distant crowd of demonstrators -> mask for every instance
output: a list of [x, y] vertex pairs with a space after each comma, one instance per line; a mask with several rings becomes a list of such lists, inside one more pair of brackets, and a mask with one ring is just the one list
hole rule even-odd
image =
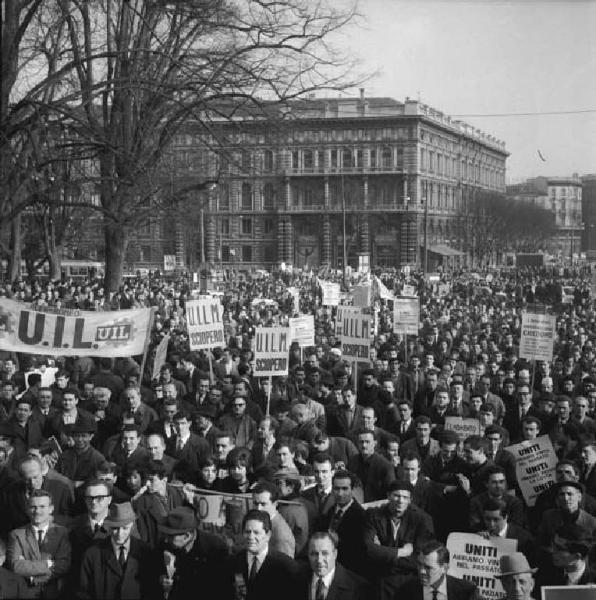
[[[539, 598], [542, 586], [596, 584], [596, 345], [596, 316], [588, 270], [577, 267], [451, 273], [432, 283], [421, 274], [385, 269], [344, 281], [340, 273], [293, 270], [232, 277], [219, 285], [227, 345], [209, 352], [190, 352], [184, 304], [198, 293], [186, 277], [168, 280], [158, 274], [129, 279], [116, 294], [107, 294], [99, 281], [18, 281], [0, 290], [0, 314], [3, 297], [64, 310], [105, 311], [152, 306], [155, 315], [143, 374], [143, 356], [120, 358], [42, 356], [0, 351], [0, 598], [183, 599], [188, 597], [311, 600], [459, 600], [483, 596], [483, 581], [452, 576], [447, 540], [451, 533], [517, 540], [516, 550], [500, 556], [495, 575], [510, 599]], [[345, 360], [336, 326], [337, 308], [323, 304], [320, 280], [341, 282], [346, 303], [353, 283], [371, 284], [370, 316], [374, 324], [369, 363]], [[255, 327], [283, 325], [299, 313], [315, 316], [314, 346], [290, 348], [289, 375], [270, 379], [253, 376]], [[542, 450], [546, 439], [554, 450], [554, 481], [529, 503], [511, 445], [536, 440]], [[552, 360], [531, 362], [519, 357], [522, 311], [553, 314], [557, 318]], [[420, 329], [417, 336], [394, 333], [392, 294], [398, 296], [411, 285], [420, 301]], [[478, 420], [477, 432], [463, 436], [449, 426], [451, 416]], [[153, 379], [155, 349], [167, 334], [169, 340], [165, 361]]]

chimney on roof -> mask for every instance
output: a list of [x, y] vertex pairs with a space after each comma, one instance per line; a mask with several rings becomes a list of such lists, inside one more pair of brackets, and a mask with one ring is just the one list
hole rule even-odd
[[359, 88], [360, 94], [360, 100], [363, 101], [364, 101], [365, 95], [365, 88]]

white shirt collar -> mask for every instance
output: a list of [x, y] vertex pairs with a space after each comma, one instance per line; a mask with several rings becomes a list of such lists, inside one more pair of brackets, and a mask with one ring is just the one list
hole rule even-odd
[[[437, 589], [438, 592], [437, 597], [438, 600], [447, 600], [447, 576], [445, 575]], [[431, 600], [432, 596], [433, 586], [423, 586], [423, 596], [424, 600]]]
[[582, 568], [575, 572], [571, 572], [573, 573], [566, 572], [566, 576], [568, 581], [568, 584], [575, 585], [576, 585], [583, 575], [586, 569], [586, 564], [584, 561]]
[[36, 538], [38, 537], [38, 533], [40, 530], [43, 534], [43, 537], [45, 537], [49, 528], [49, 523], [41, 527], [38, 527], [32, 524], [32, 528], [35, 534]]
[[[325, 589], [325, 598], [328, 595], [330, 587], [334, 577], [335, 569], [334, 569], [321, 578], [323, 582]], [[317, 583], [320, 577], [313, 573], [311, 583], [311, 598], [315, 598], [316, 592]]]
[[255, 555], [247, 551], [247, 557], [248, 573], [250, 574], [251, 569], [254, 557], [256, 556], [257, 560], [257, 570], [260, 570], [266, 557], [268, 552], [268, 548], [264, 548], [266, 549]]
[[[120, 547], [122, 545], [115, 544], [112, 538], [110, 538], [111, 543], [112, 547], [117, 559], [118, 559], [119, 555]], [[125, 556], [127, 559], [130, 551], [130, 545], [131, 541], [129, 536], [127, 541], [123, 544], [125, 551]]]

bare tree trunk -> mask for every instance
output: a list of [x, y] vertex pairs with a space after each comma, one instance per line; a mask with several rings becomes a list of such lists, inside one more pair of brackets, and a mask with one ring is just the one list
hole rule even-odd
[[124, 263], [129, 240], [129, 233], [127, 228], [106, 218], [104, 221], [105, 235], [105, 276], [104, 285], [107, 292], [116, 292], [121, 286]]
[[10, 281], [14, 281], [20, 277], [20, 273], [22, 250], [22, 240], [21, 219], [21, 215], [19, 214], [14, 217], [11, 223], [11, 236], [10, 245], [11, 251], [9, 267], [9, 275]]
[[61, 279], [61, 266], [63, 255], [64, 246], [53, 243], [50, 247], [50, 252], [48, 253], [49, 267], [49, 274], [52, 281], [56, 281]]

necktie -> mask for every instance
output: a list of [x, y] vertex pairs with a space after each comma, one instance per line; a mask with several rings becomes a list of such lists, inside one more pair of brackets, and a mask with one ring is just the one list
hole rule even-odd
[[176, 444], [176, 449], [177, 451], [181, 451], [183, 447], [183, 442], [181, 438], [179, 437], [177, 437]]
[[401, 427], [401, 433], [404, 434], [405, 434], [407, 428], [407, 424], [404, 422], [402, 422]]
[[342, 509], [338, 509], [335, 513], [331, 521], [329, 529], [336, 532], [340, 522], [343, 515], [343, 511]]
[[124, 546], [120, 546], [119, 551], [118, 561], [122, 571], [124, 571], [126, 566], [126, 561], [125, 550]]
[[38, 545], [41, 549], [41, 547], [43, 543], [44, 535], [42, 530], [38, 530], [37, 534], [38, 538]]
[[101, 525], [100, 527], [99, 523], [95, 523], [94, 528], [94, 534], [96, 534], [100, 531]]
[[258, 560], [256, 556], [254, 556], [252, 562], [251, 567], [249, 575], [249, 581], [253, 581], [257, 574], [258, 562]]
[[324, 584], [323, 579], [319, 577], [316, 584], [315, 595], [315, 599], [313, 600], [325, 600], [325, 596], [324, 591], [325, 587]]
[[437, 600], [438, 598], [438, 589], [433, 587], [432, 590], [432, 600]]

